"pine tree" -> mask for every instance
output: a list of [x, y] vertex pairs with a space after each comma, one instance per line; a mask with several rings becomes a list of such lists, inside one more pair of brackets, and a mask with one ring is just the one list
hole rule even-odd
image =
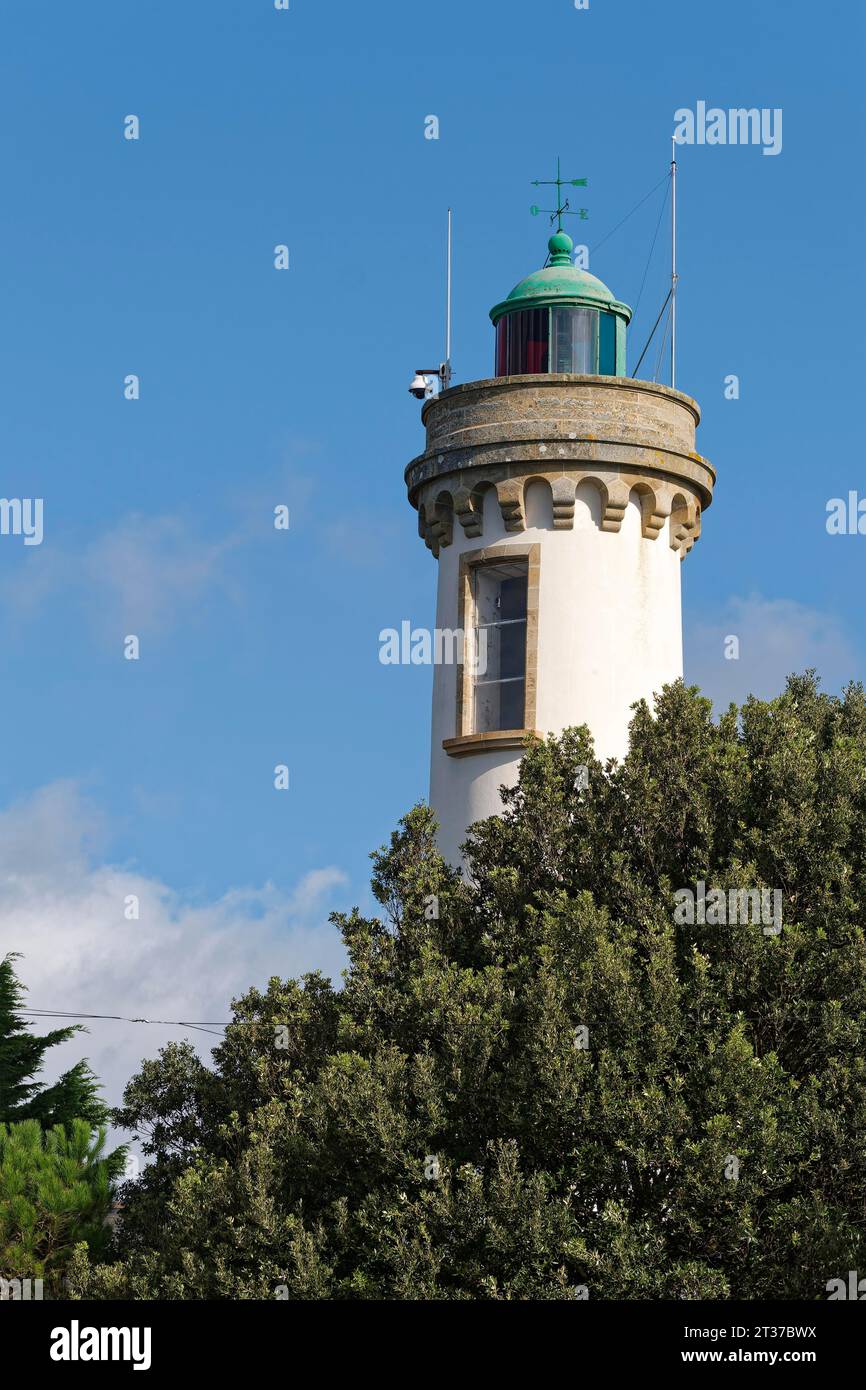
[[99, 1083], [85, 1059], [79, 1061], [52, 1085], [44, 1085], [36, 1079], [44, 1064], [45, 1054], [53, 1047], [68, 1041], [84, 1029], [79, 1025], [61, 1027], [39, 1037], [30, 1033], [22, 1016], [27, 1011], [24, 1001], [25, 989], [14, 972], [14, 962], [19, 953], [12, 953], [0, 961], [0, 1122], [12, 1123], [27, 1119], [36, 1119], [46, 1130], [58, 1125], [68, 1126], [76, 1119], [82, 1119], [94, 1129], [108, 1121], [109, 1110], [99, 1094]]
[[105, 1150], [105, 1130], [92, 1134], [89, 1124], [80, 1119], [45, 1130], [33, 1119], [10, 1125], [0, 1123], [0, 1274], [5, 1280], [38, 1278], [46, 1281], [46, 1296], [63, 1296], [62, 1277], [77, 1244], [85, 1243], [93, 1259], [106, 1252], [112, 1235], [106, 1223], [111, 1201], [109, 1165]]

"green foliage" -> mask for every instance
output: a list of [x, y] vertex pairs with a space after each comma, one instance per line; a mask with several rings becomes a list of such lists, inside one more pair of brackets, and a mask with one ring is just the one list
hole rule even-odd
[[84, 1030], [78, 1025], [55, 1029], [40, 1037], [29, 1033], [21, 1016], [26, 1010], [23, 987], [15, 975], [13, 962], [18, 956], [11, 953], [0, 961], [0, 1122], [10, 1123], [31, 1118], [36, 1119], [47, 1129], [59, 1124], [67, 1126], [75, 1119], [87, 1120], [93, 1129], [108, 1120], [108, 1108], [99, 1095], [99, 1084], [85, 1060], [79, 1061], [52, 1086], [44, 1086], [35, 1079], [43, 1065], [46, 1052]]
[[105, 1223], [110, 1204], [109, 1167], [104, 1153], [105, 1131], [93, 1136], [87, 1121], [73, 1120], [67, 1128], [59, 1125], [45, 1132], [35, 1118], [10, 1125], [0, 1123], [0, 1274], [5, 1278], [43, 1278], [46, 1296], [62, 1296], [62, 1277], [77, 1243], [83, 1243], [97, 1259], [108, 1248], [110, 1232]]
[[[584, 729], [528, 749], [518, 786], [505, 793], [502, 816], [477, 825], [469, 836], [469, 881], [444, 865], [435, 848], [432, 813], [416, 807], [374, 859], [373, 886], [383, 917], [337, 916], [351, 962], [341, 991], [317, 974], [251, 991], [234, 1005], [234, 1021], [207, 1069], [187, 1046], [170, 1046], [129, 1085], [117, 1121], [141, 1134], [153, 1162], [128, 1192], [117, 1263], [94, 1269], [78, 1258], [73, 1287], [81, 1297], [503, 1299], [618, 1298], [822, 1298], [827, 1280], [866, 1266], [866, 702], [859, 686], [831, 700], [807, 674], [771, 703], [752, 700], [713, 723], [709, 703], [679, 683], [663, 691], [654, 714], [637, 706], [625, 764], [600, 766]], [[756, 925], [677, 925], [672, 894], [701, 880], [720, 888], [766, 886], [783, 892], [784, 930], [773, 937]], [[575, 789], [580, 766], [590, 767], [588, 790]]]

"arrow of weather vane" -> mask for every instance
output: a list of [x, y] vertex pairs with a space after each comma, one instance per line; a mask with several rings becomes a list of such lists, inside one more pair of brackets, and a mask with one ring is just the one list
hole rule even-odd
[[532, 180], [533, 187], [548, 186], [555, 186], [557, 190], [557, 208], [552, 210], [541, 208], [533, 203], [529, 210], [534, 217], [542, 213], [549, 214], [551, 225], [555, 219], [557, 223], [557, 230], [562, 230], [562, 218], [569, 215], [576, 216], [583, 220], [588, 219], [588, 210], [584, 208], [572, 209], [568, 198], [563, 199], [563, 188], [570, 187], [588, 187], [588, 178], [570, 179], [561, 179], [560, 159], [557, 157], [557, 177], [553, 180]]

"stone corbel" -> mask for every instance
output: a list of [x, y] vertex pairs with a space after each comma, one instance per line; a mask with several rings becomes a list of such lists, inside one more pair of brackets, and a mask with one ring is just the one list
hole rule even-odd
[[681, 553], [683, 558], [690, 551], [700, 538], [701, 532], [701, 514], [699, 509], [695, 505], [694, 512], [694, 516], [691, 525], [691, 530], [686, 542]]
[[670, 514], [670, 502], [649, 493], [642, 500], [642, 534], [644, 538], [655, 539], [659, 536]]
[[628, 485], [618, 480], [613, 480], [606, 485], [606, 498], [600, 528], [603, 532], [618, 533], [628, 505], [630, 489]]
[[523, 481], [507, 481], [496, 484], [497, 495], [506, 532], [517, 532], [525, 529], [525, 520], [523, 506]]
[[483, 516], [483, 509], [476, 510], [473, 501], [472, 494], [467, 488], [461, 488], [454, 494], [454, 507], [456, 515], [467, 537], [477, 537], [482, 534]]
[[671, 519], [671, 525], [670, 544], [672, 549], [679, 552], [682, 559], [692, 548], [700, 534], [700, 515], [694, 501], [689, 501], [685, 508], [679, 507]]
[[553, 510], [553, 529], [572, 529], [574, 523], [576, 483], [574, 478], [562, 476], [554, 479], [551, 483]]
[[436, 508], [436, 517], [432, 524], [431, 529], [435, 543], [438, 547], [451, 545], [453, 540], [453, 510], [451, 506], [439, 504]]

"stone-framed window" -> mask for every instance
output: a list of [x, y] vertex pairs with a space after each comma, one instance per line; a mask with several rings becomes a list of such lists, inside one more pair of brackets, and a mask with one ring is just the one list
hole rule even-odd
[[464, 660], [457, 670], [455, 737], [443, 740], [444, 751], [457, 756], [506, 747], [521, 747], [528, 734], [535, 735], [537, 679], [538, 611], [540, 544], [500, 544], [462, 554], [459, 564], [458, 624], [464, 635]]

